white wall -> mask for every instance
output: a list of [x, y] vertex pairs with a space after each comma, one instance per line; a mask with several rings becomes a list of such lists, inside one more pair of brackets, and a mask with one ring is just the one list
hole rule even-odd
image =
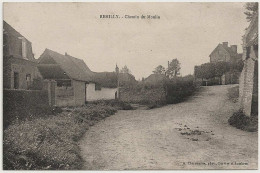
[[86, 93], [87, 91], [86, 97], [86, 101], [104, 100], [108, 100], [115, 99], [115, 94], [117, 90], [117, 88], [103, 88], [102, 86], [101, 90], [95, 90], [95, 84], [93, 83], [91, 83], [86, 85]]

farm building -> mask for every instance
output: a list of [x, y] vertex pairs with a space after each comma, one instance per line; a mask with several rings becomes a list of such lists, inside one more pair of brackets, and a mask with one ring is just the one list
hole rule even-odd
[[115, 99], [117, 96], [117, 85], [112, 86], [108, 88], [100, 85], [96, 82], [96, 78], [101, 74], [92, 72], [84, 62], [83, 60], [73, 57], [67, 54], [63, 55], [48, 49], [46, 49], [39, 59], [38, 68], [44, 79], [56, 81], [57, 85], [55, 91], [55, 98], [57, 106], [69, 106], [84, 105], [86, 101], [103, 100]]
[[243, 57], [244, 65], [243, 70], [240, 77], [239, 88], [239, 96], [240, 106], [241, 108], [247, 116], [256, 115], [258, 115], [258, 13], [256, 13], [253, 17], [253, 18], [243, 37]]

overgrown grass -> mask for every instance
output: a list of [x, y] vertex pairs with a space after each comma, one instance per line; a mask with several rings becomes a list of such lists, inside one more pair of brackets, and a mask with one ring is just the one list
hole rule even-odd
[[108, 105], [92, 104], [86, 106], [67, 109], [67, 110], [55, 116], [44, 118], [38, 118], [30, 121], [28, 120], [16, 123], [9, 126], [4, 132], [3, 151], [4, 151], [3, 166], [5, 170], [42, 170], [49, 169], [54, 170], [58, 169], [65, 170], [80, 169], [83, 163], [83, 161], [80, 155], [80, 150], [77, 142], [81, 138], [88, 128], [100, 120], [113, 114], [118, 110]]
[[234, 103], [238, 101], [239, 95], [239, 86], [234, 86], [236, 87], [229, 88], [228, 91], [227, 95], [230, 101], [231, 99]]
[[242, 110], [238, 110], [240, 111], [235, 112], [229, 119], [228, 121], [230, 125], [231, 125], [239, 129], [247, 131], [252, 132], [258, 131], [258, 118], [257, 114], [256, 116], [251, 116], [249, 117], [244, 114]]
[[116, 100], [112, 99], [114, 100], [102, 100], [87, 102], [88, 105], [92, 105], [90, 104], [96, 105], [100, 105], [111, 106], [119, 110], [131, 110], [134, 108], [128, 103], [120, 100]]

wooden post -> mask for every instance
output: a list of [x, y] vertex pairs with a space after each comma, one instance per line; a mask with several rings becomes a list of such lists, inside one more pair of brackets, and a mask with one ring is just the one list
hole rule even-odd
[[55, 93], [56, 85], [57, 84], [56, 81], [50, 80], [44, 80], [43, 83], [43, 89], [48, 91], [48, 96], [49, 104], [50, 106], [54, 106], [56, 103], [56, 91]]

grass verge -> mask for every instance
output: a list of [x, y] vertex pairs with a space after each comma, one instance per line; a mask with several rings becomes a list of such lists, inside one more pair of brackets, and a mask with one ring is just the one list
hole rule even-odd
[[242, 110], [240, 110], [236, 112], [228, 119], [229, 124], [237, 128], [245, 131], [254, 132], [258, 131], [258, 116], [251, 116], [249, 117], [244, 114]]
[[91, 126], [102, 119], [114, 114], [120, 107], [115, 108], [109, 105], [95, 103], [97, 104], [89, 104], [85, 106], [66, 109], [61, 113], [54, 116], [23, 121], [12, 124], [4, 131], [3, 150], [3, 168], [6, 170], [69, 170], [82, 169], [83, 161], [80, 155], [80, 149], [78, 145], [78, 142], [87, 130]]

